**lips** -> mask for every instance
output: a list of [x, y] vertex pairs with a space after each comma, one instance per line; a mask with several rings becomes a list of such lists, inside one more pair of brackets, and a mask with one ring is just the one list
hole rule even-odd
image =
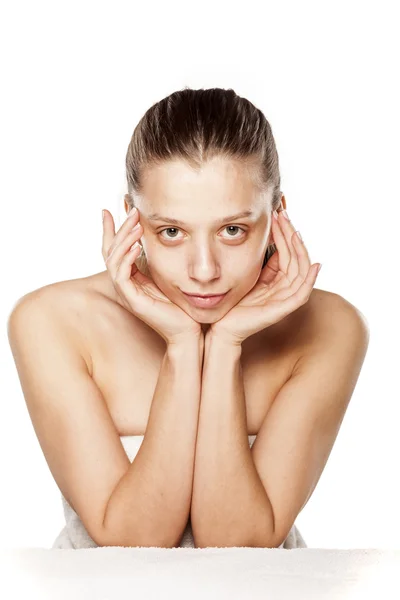
[[188, 295], [190, 294], [183, 293], [189, 303], [196, 307], [201, 308], [210, 308], [215, 306], [224, 300], [228, 292], [224, 294], [209, 296], [203, 297], [205, 296]]
[[185, 293], [187, 295], [192, 296], [204, 298], [219, 296], [221, 296], [225, 295], [225, 293], [213, 294], [209, 294], [205, 295], [194, 293], [188, 293], [182, 292]]

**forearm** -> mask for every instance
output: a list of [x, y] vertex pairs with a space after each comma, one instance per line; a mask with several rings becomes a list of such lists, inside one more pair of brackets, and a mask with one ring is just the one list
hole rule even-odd
[[168, 347], [163, 360], [152, 403], [147, 427], [141, 447], [125, 475], [119, 482], [109, 500], [104, 521], [105, 530], [110, 532], [111, 540], [115, 539], [115, 545], [172, 547], [183, 532], [189, 516], [192, 490], [196, 436], [197, 432], [201, 377], [202, 340], [196, 338], [184, 344]]
[[201, 395], [191, 511], [191, 520], [193, 533], [197, 547], [218, 546], [267, 546], [272, 536], [273, 528], [273, 515], [271, 505], [253, 461], [248, 439], [245, 398], [241, 362], [241, 346], [232, 346], [218, 339], [206, 336], [201, 388]]

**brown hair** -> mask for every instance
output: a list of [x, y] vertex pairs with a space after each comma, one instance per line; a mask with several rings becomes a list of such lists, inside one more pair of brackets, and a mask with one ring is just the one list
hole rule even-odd
[[[208, 89], [191, 89], [186, 86], [183, 90], [175, 92], [154, 104], [148, 109], [135, 128], [128, 147], [126, 158], [126, 173], [128, 188], [127, 202], [130, 209], [135, 205], [134, 200], [136, 194], [140, 195], [142, 190], [141, 184], [145, 169], [171, 159], [185, 160], [193, 169], [198, 170], [204, 162], [216, 155], [244, 161], [251, 169], [255, 183], [262, 193], [272, 189], [272, 200], [271, 211], [279, 207], [282, 197], [278, 155], [270, 124], [260, 110], [248, 100], [239, 96], [231, 89], [212, 88]], [[275, 244], [271, 244], [267, 249], [262, 268], [276, 250]], [[142, 264], [139, 268], [147, 270], [147, 262], [144, 253], [140, 257]]]

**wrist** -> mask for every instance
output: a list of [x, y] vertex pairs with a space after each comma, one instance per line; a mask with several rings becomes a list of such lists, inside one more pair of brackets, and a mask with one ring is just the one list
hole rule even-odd
[[219, 332], [210, 330], [206, 334], [204, 350], [204, 354], [208, 356], [212, 353], [214, 354], [217, 353], [222, 355], [228, 359], [228, 356], [240, 357], [242, 353], [242, 344], [225, 335], [223, 335]]
[[186, 334], [167, 341], [167, 351], [173, 352], [175, 349], [179, 352], [182, 348], [183, 351], [193, 349], [191, 348], [202, 350], [204, 343], [204, 336], [202, 332], [197, 333]]
[[242, 341], [237, 339], [223, 331], [211, 326], [206, 335], [205, 338], [208, 345], [211, 343], [214, 345], [223, 346], [230, 348], [237, 348], [241, 350], [242, 346]]
[[199, 334], [201, 335], [182, 338], [178, 341], [175, 340], [173, 343], [167, 343], [166, 355], [171, 363], [179, 365], [179, 369], [183, 366], [187, 369], [189, 364], [196, 364], [201, 375], [204, 355], [204, 346], [205, 342], [203, 333]]

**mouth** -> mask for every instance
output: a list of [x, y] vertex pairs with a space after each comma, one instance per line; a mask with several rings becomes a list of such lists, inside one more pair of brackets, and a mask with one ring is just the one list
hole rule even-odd
[[204, 294], [191, 293], [187, 293], [183, 292], [185, 295], [190, 296], [198, 297], [203, 298], [207, 298], [211, 297], [222, 296], [226, 294], [228, 292], [223, 293], [213, 294], [208, 294], [202, 295]]
[[210, 308], [215, 306], [225, 299], [228, 292], [221, 294], [215, 294], [206, 296], [193, 294], [187, 294], [184, 292], [182, 292], [186, 298], [189, 303], [193, 306], [200, 308]]

